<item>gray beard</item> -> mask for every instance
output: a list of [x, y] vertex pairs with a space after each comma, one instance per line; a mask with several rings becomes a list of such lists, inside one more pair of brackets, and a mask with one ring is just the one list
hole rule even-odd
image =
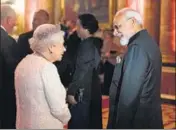
[[123, 46], [128, 45], [129, 41], [129, 39], [124, 37], [123, 36], [120, 40], [120, 44]]

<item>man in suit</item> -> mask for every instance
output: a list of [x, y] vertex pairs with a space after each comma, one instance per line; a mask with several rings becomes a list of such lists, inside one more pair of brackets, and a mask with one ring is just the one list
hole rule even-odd
[[122, 63], [117, 64], [115, 68], [113, 77], [110, 89], [110, 111], [109, 115], [108, 128], [115, 129], [138, 129], [136, 128], [143, 129], [162, 129], [163, 127], [161, 105], [160, 93], [161, 79], [161, 69], [162, 65], [161, 54], [158, 46], [156, 42], [152, 38], [149, 34], [146, 29], [143, 29], [143, 23], [142, 18], [138, 12], [129, 8], [125, 8], [116, 13], [113, 24], [114, 24], [114, 34], [119, 37], [122, 45], [128, 45], [128, 49], [121, 62]]
[[75, 70], [76, 59], [78, 48], [80, 44], [81, 40], [78, 36], [76, 30], [76, 22], [72, 20], [68, 20], [66, 23], [66, 28], [67, 26], [68, 30], [65, 37], [65, 42], [64, 44], [66, 48], [66, 52], [65, 52], [61, 62], [60, 63], [56, 63], [56, 65], [60, 74], [62, 83], [63, 83], [65, 87], [69, 87], [68, 86], [72, 80], [73, 74]]
[[32, 24], [33, 28], [31, 31], [21, 34], [18, 39], [18, 46], [20, 50], [19, 52], [20, 54], [20, 59], [22, 59], [27, 55], [32, 53], [32, 49], [31, 51], [29, 43], [28, 41], [33, 35], [34, 30], [39, 26], [43, 24], [49, 23], [49, 16], [48, 12], [42, 9], [36, 12], [35, 13], [34, 15]]
[[71, 119], [68, 124], [68, 129], [101, 129], [102, 127], [102, 117], [101, 92], [101, 88], [98, 75], [99, 73], [99, 66], [101, 58], [100, 56], [100, 52], [102, 45], [102, 40], [98, 38], [94, 37], [94, 33], [98, 31], [99, 25], [98, 27], [98, 22], [95, 17], [91, 14], [83, 14], [78, 17], [77, 24], [77, 31], [78, 35], [82, 40], [79, 47], [76, 62], [76, 68], [74, 73], [72, 82], [69, 84], [67, 92], [68, 96], [67, 100], [70, 105]]
[[14, 10], [8, 5], [1, 4], [1, 39], [0, 48], [1, 46], [0, 55], [0, 101], [0, 115], [0, 128], [5, 129], [13, 129], [15, 128], [16, 112], [15, 90], [14, 89], [14, 72], [18, 62], [18, 58], [16, 56], [17, 53], [16, 46], [17, 45], [15, 40], [10, 36], [8, 34], [12, 32], [13, 28], [16, 24], [16, 14]]

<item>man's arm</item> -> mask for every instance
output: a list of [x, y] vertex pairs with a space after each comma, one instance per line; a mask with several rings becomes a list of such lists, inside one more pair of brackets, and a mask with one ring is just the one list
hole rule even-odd
[[3, 86], [3, 57], [0, 51], [0, 92], [3, 90], [1, 90]]
[[13, 72], [14, 73], [16, 67], [19, 62], [19, 57], [18, 52], [19, 54], [16, 41], [11, 37], [9, 36], [8, 38], [2, 39], [4, 40], [6, 44], [2, 49], [1, 51], [2, 51], [4, 58], [5, 62], [5, 66], [6, 65], [8, 69], [7, 71], [11, 73]]
[[86, 47], [82, 48], [79, 51], [79, 53], [77, 59], [76, 68], [73, 78], [72, 83], [69, 85], [68, 92], [67, 91], [68, 95], [72, 95], [74, 96], [79, 88], [81, 87], [82, 81], [83, 83], [85, 79], [86, 81], [85, 77], [85, 73], [86, 74], [93, 63], [94, 59], [93, 55], [91, 54], [93, 54], [93, 50], [88, 48], [84, 48]]
[[146, 75], [146, 71], [148, 67], [149, 63], [148, 58], [146, 54], [140, 47], [135, 45], [129, 51], [125, 60], [124, 67], [124, 76], [123, 74], [121, 89], [120, 94], [118, 107], [117, 114], [117, 128], [132, 128], [132, 120], [134, 119], [134, 115], [136, 111], [137, 105], [138, 104], [140, 99], [139, 98]]
[[25, 45], [27, 41], [25, 39], [24, 35], [20, 35], [18, 39], [17, 44], [19, 52], [19, 54], [18, 52], [20, 60], [26, 56], [27, 51]]

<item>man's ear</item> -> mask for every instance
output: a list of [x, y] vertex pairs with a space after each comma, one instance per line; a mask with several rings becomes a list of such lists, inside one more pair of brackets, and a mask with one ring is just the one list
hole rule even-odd
[[135, 18], [131, 18], [131, 21], [133, 25], [137, 22]]
[[7, 24], [11, 24], [11, 17], [8, 16], [6, 19]]

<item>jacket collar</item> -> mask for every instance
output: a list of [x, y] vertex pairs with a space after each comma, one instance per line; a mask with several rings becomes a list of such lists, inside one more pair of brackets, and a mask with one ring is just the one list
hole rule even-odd
[[147, 31], [148, 30], [145, 29], [141, 30], [131, 37], [129, 40], [128, 47], [132, 42], [133, 44], [133, 41], [139, 37], [142, 33]]

